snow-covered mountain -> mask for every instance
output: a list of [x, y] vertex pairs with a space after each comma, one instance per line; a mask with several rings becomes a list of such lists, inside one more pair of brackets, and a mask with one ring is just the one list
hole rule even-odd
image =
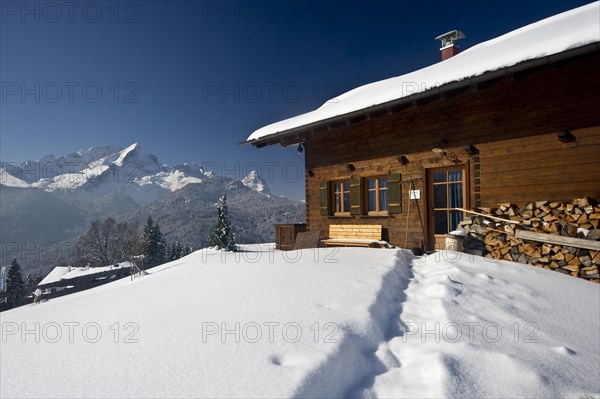
[[[19, 165], [4, 162], [0, 163], [0, 184], [13, 187], [29, 188], [37, 188], [48, 192], [61, 191], [97, 197], [116, 192], [122, 193], [131, 198], [140, 205], [145, 205], [170, 193], [178, 190], [191, 183], [199, 183], [212, 174], [205, 172], [199, 164], [193, 163], [171, 166], [159, 163], [158, 158], [153, 154], [147, 152], [136, 143], [124, 148], [109, 145], [93, 147], [63, 156], [47, 155], [35, 161], [26, 161]], [[267, 194], [269, 189], [265, 182], [255, 171], [251, 171], [242, 181], [244, 185]]]
[[263, 178], [259, 176], [257, 172], [253, 170], [243, 179], [242, 178], [242, 183], [246, 186], [259, 192], [267, 194], [271, 192], [267, 184]]
[[[300, 223], [304, 221], [305, 207], [301, 202], [269, 194], [269, 185], [253, 170], [245, 178], [237, 180], [206, 171], [197, 163], [187, 163], [173, 166], [162, 164], [155, 155], [147, 152], [137, 143], [125, 148], [107, 145], [78, 151], [65, 156], [48, 155], [36, 160], [19, 164], [0, 162], [0, 266], [9, 266], [13, 256], [18, 257], [24, 270], [46, 272], [55, 265], [73, 263], [77, 257], [75, 245], [78, 238], [89, 226], [90, 221], [112, 217], [122, 221], [132, 221], [141, 226], [150, 215], [159, 223], [167, 241], [177, 241], [190, 244], [195, 248], [205, 245], [210, 229], [214, 226], [216, 214], [214, 205], [222, 194], [227, 194], [232, 220], [238, 240], [243, 243], [274, 241], [273, 223]], [[27, 251], [33, 247], [40, 256], [29, 256]]]

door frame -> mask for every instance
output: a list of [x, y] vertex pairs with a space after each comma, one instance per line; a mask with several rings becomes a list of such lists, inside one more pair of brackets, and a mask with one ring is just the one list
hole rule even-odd
[[434, 231], [433, 202], [434, 198], [433, 193], [433, 173], [443, 171], [462, 169], [463, 173], [463, 208], [470, 208], [470, 175], [469, 162], [464, 163], [456, 164], [453, 165], [429, 168], [425, 169], [426, 193], [426, 197], [425, 201], [426, 205], [426, 212], [427, 240], [426, 249], [430, 251], [444, 249], [442, 248], [435, 248], [436, 244], [436, 239]]

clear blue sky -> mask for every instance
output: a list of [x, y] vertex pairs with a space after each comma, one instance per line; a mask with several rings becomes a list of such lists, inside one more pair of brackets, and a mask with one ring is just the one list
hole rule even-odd
[[258, 166], [276, 193], [303, 199], [302, 154], [276, 146], [258, 149], [236, 145], [261, 126], [317, 108], [329, 98], [366, 83], [410, 72], [439, 61], [439, 44], [433, 37], [452, 29], [461, 29], [467, 37], [460, 43], [463, 49], [528, 24], [591, 1], [308, 1], [295, 2], [261, 1], [90, 1], [57, 2], [1, 0], [0, 5], [0, 159], [17, 163], [52, 153], [60, 155], [95, 145], [111, 144], [125, 146], [137, 142], [165, 163], [200, 162], [220, 173], [234, 177]]

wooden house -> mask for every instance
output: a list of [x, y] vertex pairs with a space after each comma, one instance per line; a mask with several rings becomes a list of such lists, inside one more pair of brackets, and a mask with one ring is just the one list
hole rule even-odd
[[543, 20], [458, 53], [456, 41], [462, 34], [457, 30], [441, 36], [443, 58], [441, 62], [415, 72], [360, 87], [329, 101], [317, 110], [266, 126], [254, 132], [246, 142], [258, 147], [276, 144], [284, 146], [301, 145], [305, 151], [306, 185], [306, 215], [309, 231], [321, 230], [326, 237], [330, 225], [356, 225], [375, 224], [383, 226], [383, 239], [398, 246], [439, 248], [446, 234], [456, 228], [464, 213], [454, 208], [492, 207], [501, 202], [521, 204], [539, 200], [568, 200], [584, 196], [600, 199], [600, 4], [596, 2]]

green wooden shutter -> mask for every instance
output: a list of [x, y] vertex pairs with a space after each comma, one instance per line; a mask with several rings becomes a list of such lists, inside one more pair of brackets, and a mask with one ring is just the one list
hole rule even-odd
[[329, 214], [329, 198], [328, 189], [329, 185], [326, 181], [324, 182], [320, 182], [319, 184], [320, 198], [320, 215], [323, 216], [328, 216]]
[[359, 215], [362, 213], [361, 202], [362, 193], [361, 190], [361, 178], [354, 178], [350, 180], [350, 213], [353, 215]]
[[401, 174], [390, 174], [388, 178], [388, 212], [391, 214], [398, 213], [402, 213], [402, 193]]

